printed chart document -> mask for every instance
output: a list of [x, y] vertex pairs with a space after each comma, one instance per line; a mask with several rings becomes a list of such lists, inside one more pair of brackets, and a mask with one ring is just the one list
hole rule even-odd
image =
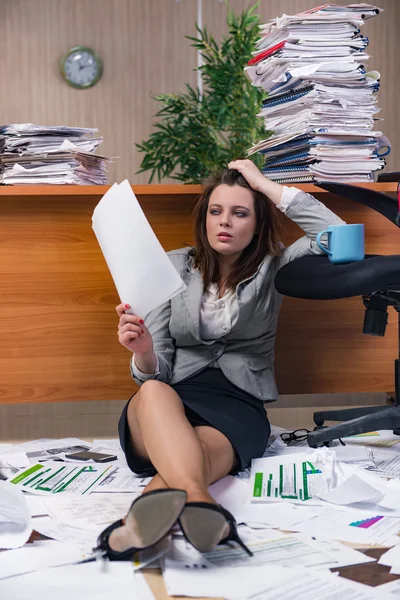
[[166, 558], [166, 566], [173, 566], [167, 561], [178, 562], [187, 569], [210, 569], [223, 567], [260, 566], [268, 564], [290, 568], [295, 564], [299, 567], [311, 568], [314, 570], [327, 569], [374, 562], [375, 560], [360, 552], [336, 542], [315, 540], [299, 534], [288, 534], [273, 530], [254, 530], [240, 527], [239, 534], [244, 542], [255, 555], [251, 558], [240, 548], [236, 546], [219, 546], [211, 552], [201, 554], [182, 538], [174, 538], [172, 547]]
[[344, 438], [345, 444], [360, 444], [365, 446], [386, 447], [393, 447], [400, 451], [400, 436], [394, 435], [392, 431], [380, 430], [378, 431], [370, 432]]
[[301, 532], [311, 536], [315, 536], [319, 539], [330, 539], [370, 545], [378, 544], [383, 545], [389, 545], [396, 544], [400, 539], [398, 535], [400, 532], [400, 517], [387, 517], [378, 513], [380, 507], [377, 507], [377, 512], [357, 511], [352, 512], [335, 510], [331, 510], [325, 513], [321, 516], [317, 516], [306, 521], [300, 522], [290, 527], [291, 530]]
[[[90, 450], [92, 445], [78, 438], [66, 438], [62, 439], [41, 439], [14, 445], [7, 451], [15, 456], [15, 453], [25, 453], [26, 457], [31, 461], [51, 460], [65, 453], [70, 453], [87, 450]], [[27, 466], [24, 464], [17, 464], [14, 466], [22, 467]], [[6, 458], [7, 454], [3, 456]]]
[[312, 455], [300, 453], [259, 459], [253, 459], [251, 467], [251, 502], [277, 501], [286, 500], [292, 503], [312, 503], [313, 500], [320, 504], [316, 494], [326, 489], [325, 474], [321, 465], [316, 462]]
[[147, 314], [184, 290], [186, 286], [172, 264], [154, 233], [143, 212], [129, 183], [126, 179], [120, 184], [114, 184], [103, 197], [95, 208], [92, 219], [94, 231], [112, 276], [121, 301], [130, 305], [132, 313], [144, 318]]
[[141, 494], [148, 483], [150, 482], [151, 478], [143, 478], [136, 475], [127, 467], [117, 467], [109, 474], [107, 478], [102, 481], [95, 491], [95, 493], [108, 493], [113, 492], [118, 493], [125, 492], [129, 493], [136, 492], [137, 494]]
[[251, 469], [251, 502], [269, 502], [286, 501], [296, 504], [320, 504], [324, 502], [345, 506], [355, 502], [362, 503], [366, 502], [376, 503], [382, 500], [384, 496], [383, 492], [384, 484], [381, 478], [358, 467], [342, 463], [338, 461], [334, 452], [326, 449], [319, 449], [312, 454], [302, 453], [256, 459], [252, 460]]
[[25, 491], [36, 494], [41, 495], [63, 494], [64, 495], [83, 495], [90, 494], [109, 474], [116, 467], [110, 466], [105, 466], [100, 464], [80, 465], [51, 461], [35, 464], [12, 477], [8, 481]]
[[343, 600], [368, 600], [389, 598], [384, 594], [378, 595], [375, 588], [331, 574], [325, 574], [309, 572], [298, 573], [293, 577], [288, 571], [288, 576], [285, 582], [278, 586], [271, 587], [263, 592], [250, 596], [247, 600], [276, 600], [277, 597], [280, 600], [310, 600], [313, 598], [318, 598], [318, 600], [332, 600], [337, 597]]

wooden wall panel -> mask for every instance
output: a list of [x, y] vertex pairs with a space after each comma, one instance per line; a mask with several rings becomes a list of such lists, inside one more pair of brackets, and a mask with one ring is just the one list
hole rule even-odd
[[[196, 35], [194, 26], [197, 16], [197, 0], [59, 0], [2, 0], [0, 24], [0, 123], [30, 122], [98, 127], [106, 140], [101, 150], [120, 158], [110, 171], [110, 181], [129, 178], [132, 183], [147, 183], [148, 174], [136, 175], [141, 159], [133, 144], [146, 139], [151, 131], [157, 104], [150, 97], [162, 92], [178, 92], [183, 90], [185, 81], [195, 86], [197, 57], [185, 35]], [[394, 149], [388, 160], [388, 169], [400, 168], [400, 122], [397, 116], [400, 84], [396, 37], [400, 18], [400, 2], [396, 0], [381, 0], [380, 5], [386, 10], [382, 15], [367, 22], [364, 31], [371, 39], [369, 66], [382, 73], [382, 90], [379, 95], [384, 121], [382, 128], [392, 141]], [[76, 44], [92, 45], [103, 56], [105, 69], [102, 81], [90, 91], [74, 90], [65, 84], [58, 72], [58, 60], [65, 51]], [[318, 0], [261, 0], [259, 10], [263, 20], [285, 13], [291, 14], [318, 4]], [[226, 30], [225, 4], [216, 0], [203, 0], [203, 22], [217, 38]], [[231, 5], [237, 12], [253, 1], [230, 0]]]
[[[0, 41], [3, 50], [0, 55], [0, 69], [2, 81], [0, 88], [0, 123], [33, 122], [43, 124], [59, 124], [98, 127], [105, 141], [100, 150], [120, 158], [110, 171], [111, 181], [127, 178], [138, 183], [148, 181], [148, 177], [135, 175], [142, 158], [133, 145], [147, 138], [151, 130], [157, 104], [151, 97], [157, 94], [183, 91], [185, 82], [196, 84], [196, 75], [193, 71], [196, 61], [196, 53], [184, 36], [195, 33], [196, 3], [191, 1], [153, 0], [1, 0]], [[70, 48], [79, 44], [91, 46], [99, 52], [104, 62], [104, 76], [95, 87], [88, 90], [74, 90], [62, 80], [58, 70], [58, 59]]]
[[[91, 215], [101, 196], [66, 196], [22, 197], [2, 197], [0, 207], [0, 277], [1, 281], [0, 310], [0, 402], [19, 402], [112, 399], [126, 399], [136, 388], [129, 374], [129, 354], [117, 343], [117, 317], [114, 309], [119, 300], [99, 246], [91, 228]], [[143, 209], [165, 250], [169, 250], [192, 243], [190, 213], [193, 196], [154, 195], [142, 200]]]
[[[114, 308], [119, 301], [110, 275], [91, 227], [91, 214], [100, 197], [90, 193], [35, 196], [13, 194], [13, 188], [1, 188], [0, 193], [0, 403], [46, 402], [84, 400], [126, 400], [136, 389], [129, 372], [129, 353], [117, 342], [117, 318]], [[384, 392], [393, 388], [393, 360], [396, 356], [397, 343], [395, 315], [391, 314], [386, 338], [371, 338], [362, 334], [363, 307], [360, 299], [321, 302], [285, 299], [279, 322], [276, 353], [276, 368], [280, 393]], [[191, 210], [196, 194], [140, 194], [137, 189], [138, 198], [148, 219], [166, 251], [192, 243]], [[366, 251], [370, 253], [393, 254], [398, 252], [398, 229], [377, 213], [322, 192], [319, 197], [348, 223], [364, 222], [366, 226]], [[287, 246], [301, 235], [299, 228], [281, 214], [284, 227], [282, 239]]]

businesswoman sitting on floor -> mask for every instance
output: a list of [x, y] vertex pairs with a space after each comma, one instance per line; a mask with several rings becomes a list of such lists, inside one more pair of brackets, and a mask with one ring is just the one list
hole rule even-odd
[[[284, 187], [264, 177], [251, 160], [234, 160], [227, 170], [207, 182], [195, 210], [195, 247], [169, 252], [170, 259], [187, 286], [185, 291], [149, 314], [144, 323], [141, 317], [124, 313], [130, 306], [122, 304], [117, 307], [119, 342], [133, 354], [131, 365], [132, 376], [141, 387], [124, 409], [119, 424], [120, 439], [129, 467], [136, 473], [153, 477], [141, 497], [134, 502], [126, 519], [109, 527], [100, 537], [99, 544], [113, 559], [127, 556], [135, 550], [150, 546], [167, 534], [172, 526], [178, 521], [187, 539], [200, 551], [210, 551], [218, 544], [233, 540], [244, 546], [237, 535], [234, 518], [213, 500], [208, 491], [209, 485], [230, 473], [234, 474], [250, 465], [251, 459], [262, 456], [270, 434], [270, 425], [262, 403], [277, 400], [278, 395], [274, 375], [274, 344], [281, 298], [273, 286], [276, 271], [287, 262], [304, 255], [321, 253], [314, 241], [318, 232], [344, 222], [315, 198], [295, 188]], [[307, 234], [285, 250], [279, 242], [276, 210], [281, 210]]]

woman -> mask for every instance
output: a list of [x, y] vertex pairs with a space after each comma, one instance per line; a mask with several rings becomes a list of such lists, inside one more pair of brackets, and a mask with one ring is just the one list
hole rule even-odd
[[[105, 535], [116, 555], [129, 547], [142, 548], [166, 533], [178, 518], [185, 536], [199, 551], [209, 551], [218, 544], [234, 539], [240, 543], [232, 515], [217, 505], [208, 491], [209, 485], [230, 473], [235, 473], [250, 465], [251, 459], [262, 456], [271, 429], [263, 405], [278, 398], [273, 369], [275, 337], [281, 298], [274, 287], [274, 275], [283, 264], [306, 254], [320, 254], [315, 239], [318, 231], [344, 222], [313, 197], [295, 188], [288, 188], [266, 179], [251, 160], [236, 160], [229, 163], [228, 170], [206, 183], [195, 211], [195, 248], [186, 248], [168, 253], [172, 262], [187, 286], [185, 291], [148, 315], [145, 322], [138, 316], [125, 313], [130, 307], [121, 303], [116, 309], [119, 317], [118, 341], [133, 354], [131, 365], [132, 376], [141, 387], [124, 409], [119, 424], [120, 439], [129, 467], [138, 474], [154, 475], [132, 513], [131, 527], [114, 527]], [[279, 242], [276, 209], [283, 211], [305, 231], [306, 235], [285, 250]], [[144, 523], [152, 521], [155, 530], [149, 533]], [[164, 494], [155, 490], [170, 490]]]

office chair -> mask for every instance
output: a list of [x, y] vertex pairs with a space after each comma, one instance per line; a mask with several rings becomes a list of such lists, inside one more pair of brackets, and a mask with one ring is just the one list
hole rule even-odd
[[389, 171], [378, 174], [377, 181], [380, 182], [399, 182], [400, 180], [400, 172], [394, 171], [391, 172]]
[[[384, 336], [388, 318], [388, 307], [392, 307], [397, 311], [399, 324], [399, 353], [400, 351], [400, 254], [390, 256], [366, 255], [363, 261], [344, 264], [332, 264], [326, 256], [308, 256], [292, 261], [279, 270], [275, 278], [275, 287], [281, 294], [295, 298], [308, 299], [328, 300], [362, 296], [365, 309], [363, 333], [375, 336]], [[314, 418], [316, 429], [308, 435], [307, 442], [313, 448], [326, 445], [333, 440], [380, 429], [392, 430], [395, 434], [400, 435], [400, 353], [395, 362], [395, 392], [394, 405], [390, 407], [378, 406], [316, 412]], [[386, 194], [372, 190], [341, 183], [323, 183], [318, 186], [337, 195], [347, 198], [372, 208], [386, 217], [395, 225], [400, 228], [400, 205]], [[344, 422], [330, 427], [323, 427], [326, 420]]]

